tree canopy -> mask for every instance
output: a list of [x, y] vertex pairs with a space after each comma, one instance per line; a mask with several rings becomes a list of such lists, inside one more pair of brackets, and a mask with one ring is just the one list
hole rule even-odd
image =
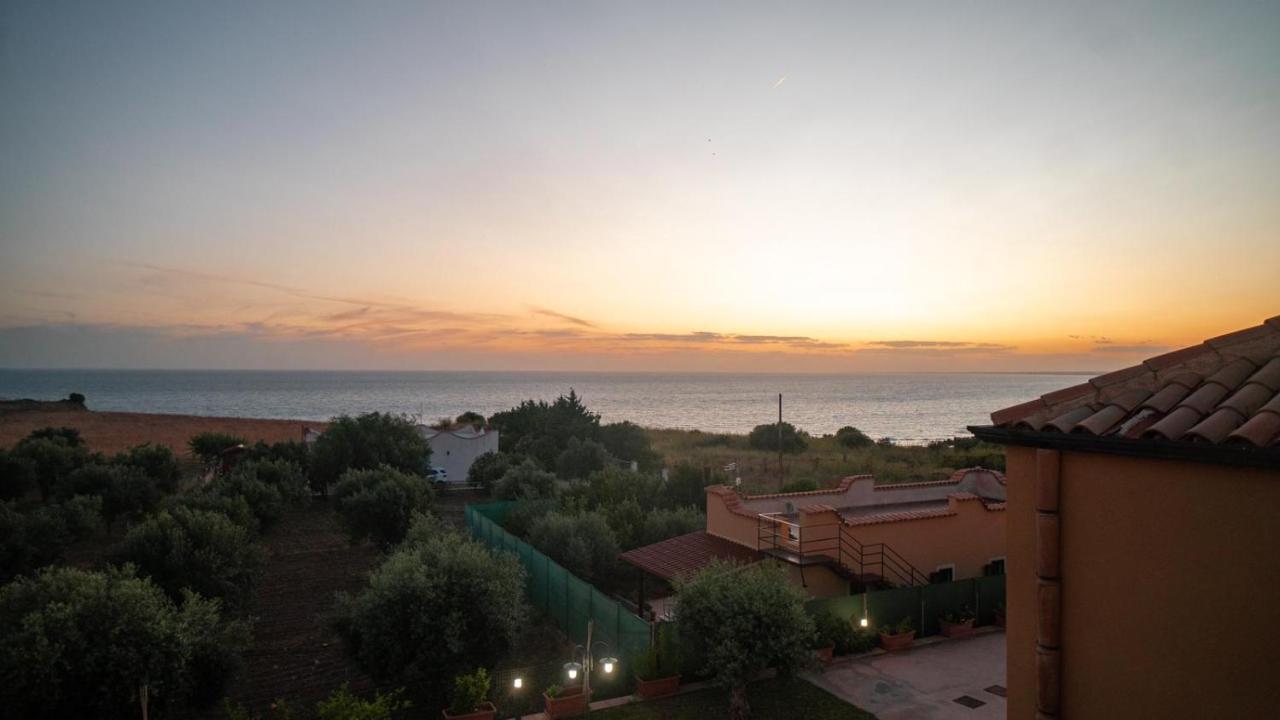
[[780, 441], [782, 452], [790, 454], [799, 454], [807, 448], [807, 433], [799, 430], [792, 424], [784, 422], [781, 424], [781, 438], [779, 438], [779, 423], [759, 425], [752, 429], [748, 437], [750, 447], [761, 450], [778, 451]]
[[353, 540], [371, 539], [380, 545], [389, 546], [400, 542], [408, 531], [414, 514], [426, 512], [431, 508], [433, 491], [424, 479], [385, 466], [370, 470], [349, 470], [341, 478], [334, 490], [335, 504]]
[[375, 412], [352, 417], [343, 415], [335, 419], [316, 441], [312, 450], [311, 465], [313, 488], [326, 493], [328, 487], [349, 470], [371, 470], [385, 465], [405, 473], [422, 475], [429, 465], [431, 453], [430, 445], [410, 419], [392, 414]]

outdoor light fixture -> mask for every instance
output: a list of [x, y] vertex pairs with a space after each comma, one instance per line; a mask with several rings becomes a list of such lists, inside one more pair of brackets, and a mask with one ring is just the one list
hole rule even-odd
[[863, 616], [859, 622], [860, 627], [864, 628], [868, 627], [869, 622], [867, 617]]
[[603, 672], [610, 675], [613, 671], [615, 666], [618, 662], [616, 658], [610, 657], [603, 657], [601, 661], [603, 668]]
[[515, 677], [513, 681], [513, 686], [516, 690], [522, 688], [523, 680], [519, 677]]
[[569, 679], [574, 680], [576, 679], [583, 666], [577, 662], [571, 662], [563, 665]]

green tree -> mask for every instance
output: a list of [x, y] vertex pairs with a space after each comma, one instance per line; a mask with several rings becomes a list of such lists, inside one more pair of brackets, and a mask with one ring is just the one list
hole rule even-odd
[[368, 588], [353, 596], [340, 596], [338, 626], [360, 666], [376, 680], [405, 685], [431, 699], [445, 695], [454, 676], [473, 667], [492, 667], [509, 649], [523, 627], [527, 612], [524, 600], [525, 572], [516, 559], [508, 554], [491, 554], [484, 546], [463, 538], [455, 532], [435, 532], [424, 542], [407, 545], [388, 557], [370, 576]]
[[302, 467], [292, 461], [273, 458], [250, 459], [237, 465], [233, 473], [249, 475], [277, 490], [284, 502], [296, 504], [310, 497], [310, 491]]
[[474, 460], [468, 471], [467, 479], [469, 483], [481, 486], [487, 492], [491, 492], [498, 481], [514, 463], [513, 457], [507, 453], [490, 451], [481, 455]]
[[242, 437], [227, 433], [217, 432], [206, 432], [198, 434], [190, 439], [188, 443], [193, 455], [207, 464], [219, 460], [223, 452], [233, 447], [244, 445], [248, 442]]
[[119, 453], [111, 460], [113, 464], [137, 467], [155, 482], [158, 489], [165, 493], [171, 493], [177, 490], [181, 474], [176, 455], [166, 446], [147, 443], [132, 448], [125, 452]]
[[181, 507], [157, 513], [131, 529], [113, 555], [116, 562], [133, 564], [175, 600], [181, 600], [185, 589], [203, 596], [218, 599], [230, 610], [244, 610], [251, 596], [252, 587], [263, 563], [262, 552], [252, 541], [248, 530], [218, 513]]
[[871, 438], [861, 431], [851, 426], [846, 426], [839, 428], [836, 432], [835, 437], [838, 443], [842, 446], [850, 449], [868, 447], [872, 446], [874, 442]]
[[500, 499], [518, 499], [523, 500], [552, 497], [554, 495], [556, 479], [554, 474], [542, 470], [533, 462], [526, 459], [518, 465], [509, 468], [494, 487], [494, 495]]
[[11, 453], [13, 457], [29, 462], [34, 469], [35, 477], [42, 499], [48, 499], [56, 486], [73, 471], [89, 462], [91, 458], [87, 450], [79, 441], [76, 433], [76, 442], [72, 443], [66, 437], [55, 434], [37, 435], [43, 431], [37, 430], [29, 437], [19, 442]]
[[316, 704], [316, 717], [320, 720], [391, 720], [393, 715], [412, 706], [410, 701], [401, 699], [402, 690], [385, 694], [378, 691], [372, 700], [363, 699], [351, 693], [348, 683], [344, 683], [326, 699]]
[[311, 455], [313, 488], [324, 494], [348, 470], [369, 470], [385, 465], [405, 473], [421, 475], [429, 465], [431, 453], [429, 444], [412, 421], [405, 417], [375, 412], [352, 417], [344, 415], [336, 418], [314, 444]]
[[720, 685], [730, 690], [730, 717], [734, 720], [744, 720], [751, 715], [745, 692], [747, 682], [771, 666], [785, 675], [804, 665], [810, 658], [810, 645], [815, 632], [813, 622], [804, 610], [805, 595], [788, 581], [785, 570], [778, 566], [737, 566], [729, 563], [713, 562], [689, 582], [679, 584], [676, 611], [681, 636], [693, 657], [700, 659], [703, 671]]
[[424, 513], [430, 510], [433, 498], [433, 491], [423, 478], [401, 472], [389, 467], [370, 470], [349, 470], [341, 478], [334, 490], [335, 504], [353, 541], [368, 538], [385, 547], [399, 543], [405, 536], [415, 513]]
[[490, 425], [500, 430], [502, 448], [534, 459], [546, 470], [553, 469], [558, 455], [567, 448], [569, 439], [597, 440], [600, 432], [599, 415], [588, 410], [574, 390], [570, 389], [569, 394], [560, 396], [553, 402], [526, 400], [516, 407], [493, 415], [489, 421]]
[[129, 569], [103, 573], [56, 567], [33, 578], [21, 578], [0, 588], [0, 678], [0, 702], [10, 716], [28, 718], [139, 718], [138, 689], [147, 685], [152, 715], [179, 714], [186, 706], [207, 703], [220, 697], [238, 664], [238, 653], [247, 645], [248, 633], [242, 624], [221, 622], [217, 602], [192, 596], [179, 608], [152, 582], [131, 576]]
[[4, 448], [0, 448], [0, 500], [12, 500], [21, 499], [30, 491], [38, 487], [35, 463], [30, 459], [19, 455]]
[[194, 510], [218, 513], [252, 533], [256, 533], [261, 525], [245, 497], [241, 495], [227, 496], [211, 492], [196, 492], [171, 496], [162, 501], [160, 508], [165, 511], [180, 507]]
[[486, 426], [487, 422], [485, 418], [482, 414], [472, 411], [466, 411], [459, 415], [455, 420], [456, 424], [461, 425], [470, 425], [476, 428], [482, 428]]
[[581, 479], [612, 464], [608, 451], [600, 444], [592, 440], [580, 440], [575, 437], [568, 440], [567, 445], [557, 458], [556, 465], [556, 472], [562, 479]]
[[662, 494], [669, 504], [676, 506], [692, 505], [705, 513], [706, 505], [705, 487], [712, 484], [723, 483], [725, 479], [710, 472], [686, 462], [682, 462], [672, 468]]
[[[751, 448], [778, 452], [779, 444], [779, 422], [756, 426], [750, 433], [747, 440]], [[808, 435], [791, 424], [784, 421], [781, 425], [781, 444], [782, 452], [790, 454], [799, 454], [807, 448], [807, 441]]]
[[617, 577], [617, 560], [620, 550], [616, 536], [603, 515], [595, 512], [572, 514], [553, 512], [542, 517], [533, 524], [529, 532], [529, 542], [573, 573], [596, 584], [607, 585]]
[[674, 537], [706, 529], [706, 519], [704, 514], [691, 506], [681, 508], [660, 509], [649, 512], [644, 519], [640, 540], [641, 545], [651, 544]]
[[625, 461], [636, 461], [643, 472], [655, 472], [662, 466], [662, 456], [653, 450], [649, 435], [643, 428], [629, 421], [623, 421], [600, 426], [599, 440], [611, 455]]
[[78, 429], [64, 426], [62, 427], [47, 427], [34, 430], [27, 436], [27, 440], [38, 440], [45, 439], [54, 440], [71, 447], [80, 447], [84, 446], [84, 441]]
[[289, 503], [278, 488], [259, 479], [257, 462], [242, 463], [229, 473], [218, 477], [205, 488], [202, 492], [232, 499], [243, 498], [252, 512], [260, 528], [268, 528], [276, 524], [283, 516]]
[[62, 518], [48, 508], [40, 508], [28, 513], [20, 512], [13, 502], [0, 502], [0, 582], [7, 582], [20, 575], [26, 574], [60, 559], [71, 537]]

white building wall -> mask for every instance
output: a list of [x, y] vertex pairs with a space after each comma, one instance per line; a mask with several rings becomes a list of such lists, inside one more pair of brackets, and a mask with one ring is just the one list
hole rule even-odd
[[476, 431], [468, 427], [457, 431], [437, 431], [420, 426], [420, 430], [432, 448], [431, 465], [445, 469], [450, 481], [456, 483], [465, 482], [469, 469], [476, 458], [485, 453], [498, 451], [499, 435], [497, 430]]

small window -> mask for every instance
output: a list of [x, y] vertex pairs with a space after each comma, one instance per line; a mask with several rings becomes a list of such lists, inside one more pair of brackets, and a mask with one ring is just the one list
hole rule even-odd
[[984, 566], [984, 575], [991, 576], [1005, 575], [1005, 558], [993, 558], [988, 564]]
[[930, 584], [941, 583], [946, 583], [954, 581], [955, 569], [954, 565], [939, 566], [929, 577]]

